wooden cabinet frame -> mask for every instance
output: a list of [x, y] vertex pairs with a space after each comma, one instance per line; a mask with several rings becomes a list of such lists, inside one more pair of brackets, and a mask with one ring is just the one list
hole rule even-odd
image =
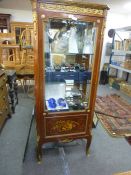
[[[35, 52], [35, 85], [36, 107], [36, 113], [37, 135], [37, 158], [40, 162], [42, 155], [42, 144], [48, 142], [57, 141], [61, 141], [67, 139], [78, 139], [83, 138], [87, 139], [86, 153], [88, 151], [91, 143], [92, 137], [91, 131], [92, 129], [92, 123], [94, 111], [96, 95], [99, 75], [100, 62], [101, 58], [103, 40], [106, 17], [106, 13], [108, 8], [106, 5], [101, 5], [95, 4], [70, 2], [62, 1], [63, 2], [57, 1], [36, 1], [32, 1], [33, 13], [34, 24], [35, 46], [34, 50]], [[49, 113], [45, 111], [44, 106], [44, 102], [43, 98], [45, 98], [43, 93], [45, 89], [44, 83], [45, 81], [45, 76], [43, 71], [43, 67], [45, 67], [43, 60], [43, 52], [44, 54], [43, 45], [43, 33], [44, 29], [43, 24], [50, 18], [68, 19], [70, 14], [74, 14], [72, 15], [81, 21], [86, 21], [95, 22], [97, 26], [97, 34], [95, 50], [94, 58], [95, 60], [93, 66], [91, 84], [90, 93], [90, 97], [88, 109], [84, 111], [70, 112], [61, 112]], [[61, 129], [62, 125], [65, 129], [64, 131]], [[70, 125], [67, 124], [70, 123]]]

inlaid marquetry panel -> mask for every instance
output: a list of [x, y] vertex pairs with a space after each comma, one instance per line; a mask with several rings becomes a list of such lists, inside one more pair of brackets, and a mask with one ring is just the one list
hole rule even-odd
[[61, 117], [56, 118], [58, 117], [50, 118], [46, 118], [46, 136], [58, 135], [65, 134], [78, 133], [76, 134], [80, 133], [84, 133], [86, 129], [86, 117], [87, 119], [86, 115], [82, 116], [71, 116], [63, 117], [59, 118]]

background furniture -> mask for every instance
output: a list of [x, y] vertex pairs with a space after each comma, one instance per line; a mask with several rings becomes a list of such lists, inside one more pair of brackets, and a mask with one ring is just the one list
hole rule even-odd
[[[86, 152], [88, 152], [91, 143], [92, 137], [91, 133], [94, 110], [98, 80], [101, 55], [104, 32], [106, 11], [109, 8], [105, 5], [100, 5], [84, 3], [79, 3], [62, 1], [45, 1], [41, 2], [36, 0], [32, 1], [34, 18], [35, 58], [35, 84], [36, 106], [36, 114], [35, 112], [37, 128], [37, 159], [40, 161], [42, 157], [42, 144], [55, 141], [59, 142], [87, 138]], [[91, 77], [88, 82], [88, 72], [86, 75], [87, 67], [81, 63], [84, 61], [79, 61], [80, 58], [84, 60], [83, 55], [89, 56], [89, 66], [88, 71], [91, 71]], [[54, 64], [53, 59], [54, 54], [59, 57], [58, 65]], [[63, 100], [63, 106], [59, 107], [60, 101], [58, 101], [57, 97]], [[74, 57], [71, 58], [67, 60], [67, 55]], [[76, 59], [77, 54], [82, 55]], [[61, 55], [64, 59], [59, 59]], [[58, 36], [53, 38], [52, 36]]]
[[15, 44], [7, 44], [9, 45], [5, 44], [1, 44], [3, 45], [0, 45], [1, 55], [1, 62], [7, 69], [14, 68], [14, 70], [16, 66], [21, 64], [20, 51], [20, 46]]
[[[23, 81], [22, 85], [25, 93], [27, 93], [29, 96], [29, 91], [30, 87], [34, 86], [34, 56], [33, 39], [33, 29], [31, 28], [25, 28], [27, 29], [23, 30], [20, 36], [21, 46], [21, 65], [22, 65], [21, 69], [17, 71], [17, 77], [22, 83]], [[34, 94], [33, 95], [34, 97]]]
[[15, 34], [16, 42], [17, 44], [21, 44], [21, 39], [20, 41], [22, 33], [22, 32], [26, 30], [28, 30], [32, 31], [33, 34], [33, 23], [23, 22], [11, 22], [11, 33], [14, 33]]
[[5, 71], [7, 75], [7, 78], [8, 90], [10, 101], [10, 102], [12, 113], [15, 113], [15, 108], [18, 103], [18, 85], [16, 81], [17, 80], [16, 71], [14, 70], [7, 70]]
[[15, 34], [13, 33], [0, 33], [0, 44], [16, 44]]
[[17, 44], [16, 43], [15, 33], [0, 33], [0, 63], [4, 65], [5, 69], [13, 69], [15, 70], [17, 75], [18, 75], [17, 78], [20, 82], [23, 88], [24, 88], [24, 93], [26, 90], [25, 86], [26, 87], [28, 81], [28, 87], [30, 87], [29, 83], [32, 79], [33, 76], [34, 78], [34, 60], [33, 41], [33, 34], [31, 29], [29, 28], [28, 28], [24, 30], [23, 31], [19, 37], [20, 39], [21, 37], [21, 45]]
[[110, 85], [115, 88], [131, 96], [131, 84], [130, 86], [131, 78], [131, 40], [130, 36], [131, 28], [130, 26], [128, 27], [121, 28], [115, 29], [110, 29], [108, 33], [109, 37], [113, 38], [112, 39], [112, 48], [109, 63], [108, 75], [110, 76], [109, 81]]
[[0, 33], [2, 33], [4, 32], [5, 29], [7, 33], [8, 32], [10, 31], [10, 19], [11, 15], [9, 14], [1, 14], [0, 12]]
[[[34, 74], [34, 58], [33, 41], [34, 32], [33, 27], [33, 23], [23, 22], [11, 22], [11, 32], [14, 33], [16, 39], [16, 43], [20, 45], [20, 66], [17, 66], [16, 71], [17, 77], [19, 81], [20, 81], [22, 86], [24, 90], [24, 92], [28, 92], [28, 89], [30, 85], [29, 81], [33, 80]], [[26, 86], [28, 86], [28, 87], [26, 90]]]
[[1, 130], [5, 122], [8, 117], [11, 117], [11, 112], [8, 99], [8, 93], [6, 84], [7, 80], [7, 77], [4, 71], [2, 70], [0, 70], [0, 130]]
[[21, 60], [20, 59], [20, 46], [18, 45], [16, 45], [15, 35], [12, 33], [0, 33], [0, 63], [4, 65], [7, 69], [10, 68], [15, 68], [16, 64], [20, 64]]
[[32, 91], [31, 93], [31, 97], [35, 98], [34, 97], [34, 69], [33, 71], [34, 67], [34, 66], [25, 65], [24, 67], [20, 69], [16, 72], [17, 76], [17, 80], [20, 81], [21, 85], [23, 88], [24, 93], [28, 95], [29, 95], [29, 92]]

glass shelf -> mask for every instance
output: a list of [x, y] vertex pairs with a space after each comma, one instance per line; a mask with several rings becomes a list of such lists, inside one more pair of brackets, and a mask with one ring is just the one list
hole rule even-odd
[[78, 53], [80, 52], [76, 53], [72, 53], [66, 52], [68, 53], [55, 52], [51, 52], [52, 56], [54, 54], [58, 54], [58, 55], [62, 54], [67, 55], [73, 55], [74, 56], [78, 54], [79, 55], [94, 55], [94, 53]]
[[[61, 83], [57, 82], [50, 82], [50, 84], [46, 85], [46, 102], [45, 100], [46, 106], [46, 112], [63, 112], [68, 111], [73, 112], [80, 111], [84, 111], [88, 108], [88, 104], [87, 102], [89, 97], [87, 96], [90, 94], [84, 94], [83, 91], [82, 86], [78, 87], [78, 84], [74, 85], [75, 84], [70, 81], [71, 82], [67, 81], [65, 85], [63, 80], [63, 83], [61, 80]], [[51, 107], [50, 102], [50, 100], [55, 100], [55, 102], [54, 107]], [[59, 99], [61, 99], [63, 103], [60, 106], [59, 103]], [[57, 94], [52, 91], [55, 91], [56, 93], [56, 89], [58, 93]], [[53, 99], [52, 97], [53, 95]]]
[[128, 73], [131, 73], [131, 70], [129, 69], [127, 69], [123, 67], [115, 65], [110, 64], [110, 68], [111, 66], [112, 68], [124, 71]]

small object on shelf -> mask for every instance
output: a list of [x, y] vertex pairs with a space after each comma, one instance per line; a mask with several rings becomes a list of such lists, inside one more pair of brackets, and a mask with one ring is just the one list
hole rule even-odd
[[55, 67], [55, 71], [61, 71], [61, 67], [58, 65], [56, 66]]
[[84, 66], [80, 66], [80, 71], [82, 72], [86, 71], [85, 70]]
[[79, 65], [76, 65], [75, 68], [76, 71], [79, 71], [80, 67]]
[[75, 110], [80, 110], [84, 109], [84, 106], [83, 105], [79, 103], [76, 103], [71, 107]]
[[63, 98], [59, 98], [57, 101], [59, 105], [59, 106], [64, 107], [66, 107], [66, 103], [64, 99]]
[[57, 104], [56, 106], [56, 100], [54, 98], [50, 98], [48, 101], [49, 107], [52, 108], [56, 108]]
[[91, 23], [85, 30], [84, 39], [84, 45], [83, 50], [83, 54], [93, 54], [93, 48], [94, 50], [93, 45], [93, 27]]
[[51, 112], [56, 111], [64, 111], [69, 110], [68, 104], [67, 103], [65, 99], [61, 98], [57, 99], [51, 98], [50, 99], [46, 101], [46, 106], [48, 110], [49, 111], [53, 111]]
[[69, 42], [68, 48], [68, 52], [71, 53], [76, 53], [74, 54], [78, 53], [78, 48], [77, 41], [76, 36], [77, 38], [77, 30], [76, 26], [74, 26], [70, 28]]

